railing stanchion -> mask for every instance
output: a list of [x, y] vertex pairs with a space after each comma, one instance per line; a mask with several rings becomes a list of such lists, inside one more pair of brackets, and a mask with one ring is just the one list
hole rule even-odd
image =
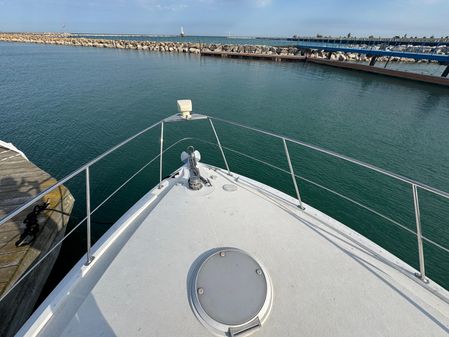
[[216, 138], [217, 144], [218, 145], [222, 155], [222, 157], [224, 161], [226, 168], [228, 172], [228, 175], [231, 175], [227, 160], [226, 159], [222, 146], [217, 133], [215, 129], [214, 125], [211, 118], [208, 118], [209, 121], [214, 134]]
[[285, 151], [289, 167], [289, 168], [293, 183], [296, 193], [298, 201], [298, 206], [300, 209], [304, 209], [300, 195], [299, 188], [298, 188], [296, 179], [295, 175], [291, 161], [287, 145], [286, 140], [285, 138], [282, 138]]
[[87, 246], [86, 261], [85, 265], [89, 265], [93, 259], [91, 255], [91, 210], [90, 189], [90, 173], [89, 166], [85, 169], [86, 175], [86, 215], [87, 225], [86, 229], [87, 235]]
[[162, 188], [163, 162], [163, 150], [164, 132], [164, 122], [161, 122], [161, 129], [160, 148], [160, 176], [159, 187], [157, 188], [161, 189]]
[[422, 281], [427, 283], [428, 281], [425, 274], [425, 267], [424, 254], [422, 234], [419, 203], [417, 184], [412, 184], [413, 197], [415, 214], [416, 226], [416, 231], [418, 244], [419, 262], [419, 266], [420, 272], [416, 274]]

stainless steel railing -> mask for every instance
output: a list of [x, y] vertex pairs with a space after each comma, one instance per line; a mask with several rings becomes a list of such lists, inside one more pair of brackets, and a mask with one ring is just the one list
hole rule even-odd
[[[202, 142], [218, 147], [228, 174], [231, 174], [229, 166], [224, 150], [238, 154], [278, 170], [291, 176], [299, 208], [304, 209], [299, 188], [297, 184], [297, 179], [305, 181], [355, 204], [390, 222], [417, 237], [419, 258], [419, 272], [417, 276], [424, 282], [428, 282], [425, 272], [425, 265], [423, 243], [425, 241], [449, 253], [449, 249], [422, 235], [420, 208], [418, 192], [419, 188], [449, 199], [449, 193], [437, 189], [408, 178], [344, 155], [310, 144], [271, 132], [248, 126], [235, 122], [215, 117], [203, 116], [209, 123], [215, 137], [216, 143], [209, 142], [198, 138], [188, 137], [180, 139], [164, 149], [164, 125], [168, 119], [159, 121], [113, 147], [65, 177], [52, 186], [43, 191], [15, 210], [0, 219], [0, 226], [39, 201], [47, 194], [76, 176], [84, 172], [86, 180], [85, 184], [86, 198], [86, 216], [80, 221], [59, 241], [21, 276], [14, 285], [3, 294], [0, 301], [4, 298], [68, 237], [86, 221], [87, 225], [86, 236], [87, 241], [86, 258], [85, 264], [89, 265], [93, 259], [91, 248], [91, 216], [111, 198], [149, 165], [159, 158], [159, 188], [162, 188], [163, 174], [163, 155], [177, 144], [187, 140], [194, 140]], [[367, 206], [340, 193], [295, 173], [292, 165], [288, 146], [289, 142], [345, 161], [406, 183], [411, 186], [414, 204], [416, 227], [416, 231], [412, 230], [395, 220]], [[129, 142], [159, 125], [161, 126], [160, 149], [159, 153], [132, 175], [128, 179], [109, 195], [95, 208], [91, 211], [91, 188], [90, 167]], [[230, 125], [264, 134], [282, 140], [289, 171], [272, 164], [231, 148], [222, 145], [214, 124], [214, 120]]]
[[[123, 183], [110, 194], [95, 208], [91, 211], [90, 188], [90, 167], [104, 157], [130, 141], [136, 137], [136, 135], [107, 151], [100, 156], [96, 158], [67, 176], [54, 185], [40, 193], [31, 199], [21, 207], [0, 219], [0, 226], [1, 226], [15, 216], [20, 213], [19, 209], [26, 208], [33, 205], [41, 200], [45, 195], [72, 178], [84, 172], [86, 176], [86, 207], [87, 215], [83, 218], [61, 239], [48, 251], [33, 264], [9, 289], [1, 295], [0, 302], [10, 293], [56, 249], [82, 225], [87, 220], [86, 240], [87, 238], [86, 260], [85, 265], [89, 265], [94, 258], [91, 253], [91, 216], [133, 179], [151, 164], [161, 157], [161, 153], [165, 153], [178, 144], [185, 141], [193, 138], [190, 137], [182, 138], [175, 142], [165, 149], [159, 154], [154, 157], [133, 174]], [[161, 121], [144, 130], [145, 132], [161, 123]], [[142, 132], [137, 135], [144, 134]]]
[[[287, 141], [318, 152], [326, 154], [332, 157], [340, 159], [368, 169], [370, 170], [406, 183], [410, 185], [413, 194], [416, 228], [416, 233], [418, 246], [419, 262], [419, 273], [415, 274], [424, 282], [429, 283], [425, 273], [425, 264], [423, 242], [424, 240], [448, 252], [449, 250], [430, 239], [426, 238], [422, 235], [420, 208], [418, 193], [418, 188], [425, 190], [443, 197], [449, 200], [449, 193], [440, 190], [406, 177], [375, 166], [353, 158], [310, 144], [277, 134], [256, 128], [247, 126], [239, 123], [215, 117], [208, 117], [227, 124], [250, 130], [276, 138], [281, 139], [285, 145], [287, 159], [292, 177], [295, 175], [291, 166], [290, 158], [287, 147], [286, 148]], [[301, 199], [298, 191], [297, 194], [298, 202], [301, 206]], [[401, 228], [406, 228], [405, 226], [401, 225]], [[295, 190], [297, 190], [297, 186], [295, 186]]]

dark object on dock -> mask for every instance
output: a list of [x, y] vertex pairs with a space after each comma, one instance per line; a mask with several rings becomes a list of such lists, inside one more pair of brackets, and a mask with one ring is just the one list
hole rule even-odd
[[19, 239], [15, 244], [17, 248], [18, 247], [31, 244], [35, 240], [40, 229], [38, 216], [47, 208], [49, 204], [45, 202], [41, 205], [36, 205], [30, 213], [28, 214], [23, 222], [26, 226]]
[[[64, 236], [66, 227], [74, 202], [74, 198], [66, 187], [62, 186], [47, 194], [42, 200], [9, 221], [0, 226], [0, 298], [0, 315], [1, 319], [0, 330], [0, 336], [13, 336], [28, 318], [33, 309], [55, 261], [58, 257], [59, 249], [55, 249], [51, 254], [13, 289], [15, 283]], [[29, 161], [25, 156], [6, 144], [0, 144], [0, 218], [9, 213], [40, 192], [56, 183], [55, 179]], [[38, 222], [30, 227], [34, 234], [34, 238], [29, 245], [15, 245], [28, 225], [24, 221], [30, 213], [34, 213], [36, 205], [40, 210], [34, 219]], [[40, 209], [44, 203], [48, 206]]]

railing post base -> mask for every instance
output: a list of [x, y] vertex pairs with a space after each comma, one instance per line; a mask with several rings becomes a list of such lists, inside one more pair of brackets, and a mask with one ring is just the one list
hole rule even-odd
[[429, 279], [426, 277], [423, 278], [421, 273], [420, 272], [416, 272], [415, 271], [414, 276], [420, 279], [423, 283], [427, 284], [429, 283]]
[[89, 256], [84, 265], [86, 266], [90, 265], [95, 258], [94, 256]]

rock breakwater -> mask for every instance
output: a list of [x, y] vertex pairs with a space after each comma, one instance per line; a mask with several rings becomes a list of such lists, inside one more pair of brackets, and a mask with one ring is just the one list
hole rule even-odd
[[[204, 52], [253, 54], [257, 55], [302, 56], [340, 61], [345, 61], [367, 63], [370, 61], [370, 57], [363, 54], [340, 52], [329, 53], [321, 50], [300, 49], [295, 47], [289, 46], [248, 45], [234, 44], [208, 44], [188, 42], [172, 42], [150, 41], [105, 39], [74, 37], [69, 34], [39, 33], [0, 33], [0, 41], [45, 44], [106, 48], [126, 49], [148, 51], [178, 53], [200, 54]], [[391, 57], [389, 62], [407, 62], [411, 63], [422, 62], [430, 62], [426, 60], [415, 61], [417, 60], [398, 57]], [[445, 55], [449, 54], [449, 46], [439, 46], [436, 53]], [[410, 51], [416, 48], [413, 46], [397, 46], [404, 51]], [[376, 61], [381, 62], [388, 61], [388, 57], [378, 57]], [[421, 49], [426, 47], [420, 46]]]
[[208, 52], [212, 51], [217, 52], [231, 52], [252, 54], [279, 55], [299, 55], [302, 53], [297, 48], [291, 47], [276, 47], [261, 45], [244, 45], [222, 44], [207, 44], [188, 42], [171, 42], [149, 41], [125, 40], [100, 39], [92, 38], [76, 38], [63, 34], [26, 34], [0, 33], [0, 41], [47, 44], [90, 47], [103, 48], [132, 49], [136, 50], [166, 52], [199, 54], [203, 51]]

